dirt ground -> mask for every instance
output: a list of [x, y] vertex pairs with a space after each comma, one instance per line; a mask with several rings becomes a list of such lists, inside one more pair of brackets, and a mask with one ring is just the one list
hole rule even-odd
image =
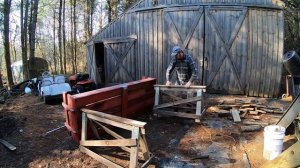
[[[174, 117], [155, 117], [151, 114], [145, 114], [136, 119], [147, 122], [146, 129], [147, 140], [150, 150], [155, 155], [152, 165], [159, 167], [243, 167], [251, 166], [252, 168], [259, 167], [267, 161], [263, 157], [263, 130], [254, 132], [243, 133], [239, 130], [241, 123], [234, 123], [230, 116], [221, 117], [217, 114], [209, 110], [209, 107], [222, 103], [229, 104], [233, 102], [237, 99], [245, 101], [250, 101], [254, 100], [265, 105], [286, 109], [290, 103], [282, 101], [278, 99], [266, 99], [242, 96], [214, 95], [207, 95], [204, 102], [207, 110], [200, 123], [196, 123], [191, 119], [185, 119]], [[49, 131], [64, 125], [64, 120], [63, 108], [60, 103], [49, 105], [45, 105], [38, 97], [31, 95], [23, 95], [9, 100], [4, 104], [0, 105], [0, 137], [18, 148], [14, 151], [10, 151], [0, 143], [0, 167], [39, 167], [56, 168], [61, 167], [65, 168], [70, 167], [76, 168], [87, 167], [107, 167], [92, 158], [82, 153], [78, 149], [78, 145], [71, 138], [65, 127], [45, 136], [45, 133]], [[281, 115], [269, 114], [261, 114], [262, 122], [274, 123], [279, 119]]]

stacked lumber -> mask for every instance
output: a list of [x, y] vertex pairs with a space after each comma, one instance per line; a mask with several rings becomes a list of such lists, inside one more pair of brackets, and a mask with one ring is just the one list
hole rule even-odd
[[240, 128], [241, 132], [255, 131], [259, 130], [264, 127], [270, 124], [270, 123], [262, 121], [262, 114], [282, 114], [284, 113], [283, 108], [273, 107], [274, 106], [269, 106], [262, 104], [257, 101], [244, 102], [243, 100], [237, 99], [232, 103], [225, 104], [224, 101], [215, 106], [210, 107], [209, 110], [210, 111], [217, 113], [219, 117], [232, 117], [233, 121], [236, 123], [240, 123], [242, 124]]

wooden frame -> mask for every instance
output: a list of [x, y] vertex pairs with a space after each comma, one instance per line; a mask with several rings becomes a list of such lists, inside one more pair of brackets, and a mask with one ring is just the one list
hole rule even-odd
[[[191, 118], [195, 119], [195, 122], [200, 122], [200, 118], [203, 114], [205, 110], [202, 110], [203, 104], [203, 92], [206, 92], [206, 86], [191, 86], [187, 88], [183, 86], [172, 86], [158, 85], [154, 85], [155, 89], [155, 100], [154, 113], [158, 115], [164, 115], [181, 117], [186, 118]], [[192, 97], [190, 96], [186, 99], [183, 99], [179, 98], [175, 101], [162, 104], [159, 104], [160, 96], [160, 92], [162, 91], [182, 91], [187, 92], [188, 95], [191, 95], [194, 91], [195, 92], [197, 93], [196, 97]], [[192, 102], [196, 102], [196, 110], [195, 114], [193, 114], [182, 112], [177, 112], [162, 110], [162, 108], [178, 105], [186, 103], [190, 103]]]
[[[94, 147], [113, 147], [119, 147], [123, 150], [130, 153], [130, 160], [129, 167], [132, 168], [138, 167], [138, 160], [140, 156], [140, 159], [145, 161], [141, 167], [145, 167], [149, 164], [153, 157], [149, 151], [146, 140], [145, 133], [145, 127], [146, 123], [116, 116], [88, 109], [82, 109], [82, 131], [80, 145], [80, 151], [90, 156], [109, 167], [121, 168], [121, 166], [87, 148], [91, 146]], [[104, 130], [108, 134], [117, 139], [111, 140], [88, 140], [87, 137], [88, 120], [95, 135], [99, 138], [98, 129], [97, 131], [96, 125]], [[127, 139], [118, 134], [112, 130], [110, 126], [116, 127], [131, 131], [131, 138]], [[109, 127], [105, 126], [109, 124]]]

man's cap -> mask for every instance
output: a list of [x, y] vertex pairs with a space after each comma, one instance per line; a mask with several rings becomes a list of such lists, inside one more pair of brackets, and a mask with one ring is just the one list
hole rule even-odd
[[173, 47], [171, 55], [172, 57], [177, 55], [178, 52], [182, 51], [180, 47], [178, 46], [174, 46], [176, 47]]

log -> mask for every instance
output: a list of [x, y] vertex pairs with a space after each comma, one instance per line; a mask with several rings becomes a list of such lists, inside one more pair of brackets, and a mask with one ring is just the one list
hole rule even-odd
[[260, 125], [252, 125], [250, 126], [242, 126], [240, 127], [242, 132], [247, 132], [258, 131], [262, 128], [261, 127]]
[[267, 126], [269, 125], [269, 123], [263, 122], [249, 121], [244, 121], [243, 124], [250, 125], [254, 125]]

